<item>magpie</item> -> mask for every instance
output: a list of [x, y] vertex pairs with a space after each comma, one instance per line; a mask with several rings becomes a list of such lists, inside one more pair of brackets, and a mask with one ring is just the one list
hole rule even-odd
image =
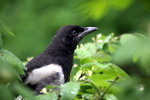
[[42, 53], [35, 57], [26, 64], [26, 67], [25, 74], [21, 77], [23, 82], [32, 89], [38, 93], [40, 93], [40, 90], [45, 87], [45, 86], [50, 85], [58, 86], [68, 81], [69, 81], [69, 77], [73, 64], [73, 59], [74, 51], [79, 42], [83, 37], [89, 33], [96, 31], [99, 28], [95, 27], [81, 27], [77, 25], [67, 25], [65, 26], [59, 30], [57, 32], [53, 38], [52, 41], [48, 47]]

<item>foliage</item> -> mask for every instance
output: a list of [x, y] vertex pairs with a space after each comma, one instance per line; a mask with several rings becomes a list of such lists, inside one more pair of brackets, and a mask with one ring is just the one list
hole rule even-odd
[[127, 8], [132, 4], [133, 0], [121, 0], [123, 1], [117, 0], [110, 0], [108, 4], [108, 1], [104, 0], [87, 0], [89, 1], [85, 2], [82, 4], [81, 5], [79, 8], [83, 13], [84, 16], [87, 15], [86, 17], [92, 18], [92, 19], [96, 20], [100, 19], [108, 13], [111, 8], [113, 8], [119, 10], [123, 10]]
[[[135, 63], [139, 63], [141, 65], [138, 67], [142, 68], [139, 70], [143, 70], [144, 73], [149, 75], [150, 73], [150, 68], [149, 70], [150, 62], [149, 63], [150, 55], [150, 51], [149, 53], [150, 47], [150, 38], [142, 35], [140, 34], [136, 34], [132, 35], [123, 35], [121, 38], [121, 44], [122, 44], [120, 48], [117, 51], [114, 57], [114, 61], [118, 62], [119, 63], [125, 63], [129, 61], [130, 60], [131, 60]], [[126, 55], [123, 54], [125, 53]], [[121, 59], [118, 58], [123, 58]]]
[[130, 35], [124, 35], [122, 36], [120, 42], [121, 40], [121, 45], [118, 49], [114, 55], [114, 62], [118, 63], [119, 64], [126, 65], [126, 67], [129, 64], [133, 65], [129, 67], [131, 67], [135, 70], [137, 70], [137, 72], [135, 73], [131, 73], [134, 75], [131, 81], [123, 83], [122, 84], [123, 89], [122, 89], [120, 94], [119, 95], [120, 99], [122, 100], [126, 100], [126, 97], [128, 97], [128, 100], [149, 100], [150, 96], [149, 97], [148, 92], [150, 92], [150, 86], [149, 82], [150, 74], [150, 61], [149, 63], [150, 55], [150, 38], [149, 36], [145, 36], [140, 34], [136, 34], [132, 35], [128, 34]]
[[[63, 100], [69, 99], [80, 100], [149, 100], [150, 86], [149, 82], [150, 76], [150, 61], [149, 63], [150, 55], [150, 38], [147, 34], [150, 34], [150, 0], [109, 0], [109, 2], [106, 0], [67, 0], [63, 1], [57, 0], [9, 0], [1, 0], [0, 3], [0, 100], [12, 100], [19, 95], [28, 100], [50, 100], [56, 100], [58, 99]], [[59, 87], [48, 86], [41, 90], [44, 94], [36, 96], [33, 92], [22, 84], [19, 75], [23, 73], [24, 66], [21, 61], [26, 59], [29, 56], [35, 56], [44, 49], [53, 34], [59, 27], [69, 24], [73, 24], [85, 26], [95, 26], [100, 27], [100, 32], [105, 33], [113, 32], [117, 34], [138, 32], [142, 34], [124, 34], [116, 37], [114, 34], [106, 35], [99, 34], [94, 38], [92, 38], [93, 42], [89, 42], [79, 45], [75, 52], [75, 64], [72, 70], [69, 82]], [[94, 34], [93, 33], [82, 42], [89, 40]], [[147, 35], [141, 35], [146, 33]], [[57, 90], [53, 92], [52, 90]]]
[[[1, 49], [0, 64], [1, 77], [0, 78], [0, 89], [4, 91], [1, 95], [1, 99], [12, 100], [16, 95], [20, 95], [26, 99], [47, 100], [51, 97], [51, 100], [57, 100], [58, 98], [62, 100], [86, 100], [84, 99], [91, 100], [110, 100], [108, 99], [117, 100], [125, 100], [127, 91], [132, 92], [128, 96], [129, 100], [133, 100], [141, 98], [141, 97], [137, 95], [144, 95], [143, 100], [148, 100], [148, 95], [149, 87], [148, 80], [141, 79], [139, 76], [137, 79], [131, 77], [123, 70], [111, 61], [118, 63], [127, 63], [132, 57], [134, 63], [139, 63], [139, 59], [141, 63], [139, 67], [142, 69], [142, 72], [148, 72], [146, 73], [142, 73], [146, 76], [150, 75], [149, 74], [149, 66], [148, 68], [149, 63], [147, 59], [150, 56], [146, 56], [150, 53], [148, 52], [149, 46], [149, 39], [143, 35], [139, 34], [129, 35], [128, 34], [116, 37], [112, 34], [106, 36], [99, 34], [94, 38], [92, 38], [93, 42], [89, 42], [85, 44], [80, 44], [75, 51], [75, 55], [74, 58], [76, 63], [73, 68], [71, 74], [70, 78], [70, 82], [64, 84], [59, 87], [48, 86], [41, 90], [44, 94], [36, 96], [19, 81], [20, 78], [18, 76], [23, 73], [24, 66], [20, 60], [14, 55], [7, 50]], [[140, 50], [147, 50], [143, 52]], [[139, 48], [139, 44], [141, 44], [140, 46]], [[143, 46], [141, 49], [141, 45]]]
[[33, 93], [28, 89], [19, 81], [20, 79], [19, 75], [25, 73], [23, 72], [24, 66], [20, 60], [13, 54], [10, 52], [6, 50], [1, 48], [0, 51], [0, 92], [1, 90], [0, 95], [0, 99], [3, 100], [13, 100], [16, 96], [20, 94], [21, 95], [27, 98], [32, 98], [33, 94], [32, 96]]
[[[125, 80], [130, 80], [129, 76], [121, 69], [118, 66], [111, 62], [112, 58], [111, 54], [114, 52], [117, 47], [118, 42], [119, 42], [117, 38], [112, 34], [108, 35], [109, 36], [104, 36], [100, 34], [99, 34], [95, 37], [97, 38], [93, 38], [93, 42], [84, 44], [85, 45], [82, 44], [76, 49], [75, 54], [76, 52], [75, 59], [79, 60], [78, 61], [78, 64], [74, 67], [72, 71], [71, 80], [74, 81], [80, 82], [80, 89], [79, 93], [76, 98], [77, 99], [81, 99], [86, 100], [84, 99], [93, 100], [106, 99], [110, 97], [110, 96], [113, 98], [118, 98], [113, 94], [118, 91], [117, 88], [118, 87], [113, 86], [112, 88], [112, 85], [117, 83], [122, 82]], [[107, 97], [106, 95], [107, 93]]]
[[[150, 65], [149, 60], [150, 54], [149, 50], [150, 38], [144, 35], [138, 34], [126, 34], [116, 37], [113, 33], [107, 36], [99, 34], [94, 38], [92, 38], [93, 42], [89, 42], [85, 44], [80, 44], [75, 51], [75, 57], [74, 55], [75, 62], [74, 66], [72, 70], [70, 78], [70, 82], [64, 84], [59, 87], [48, 86], [41, 90], [44, 94], [42, 95], [35, 96], [33, 92], [24, 86], [20, 81], [19, 75], [23, 73], [24, 66], [20, 60], [12, 53], [10, 51], [6, 50], [1, 47], [0, 52], [0, 90], [3, 91], [0, 95], [0, 99], [5, 100], [3, 99], [11, 100], [17, 96], [17, 95], [21, 95], [23, 98], [31, 100], [47, 100], [51, 97], [51, 100], [57, 100], [58, 98], [62, 100], [86, 100], [84, 99], [91, 100], [110, 100], [108, 99], [117, 100], [125, 100], [128, 96], [128, 100], [149, 100], [149, 94], [150, 90], [149, 79], [150, 72], [149, 65]], [[138, 70], [137, 74], [130, 73], [134, 75], [129, 75], [123, 70], [118, 66], [129, 65], [127, 64], [132, 64], [131, 68], [136, 68], [133, 70]], [[9, 32], [8, 35], [13, 36]], [[0, 34], [3, 35], [5, 34]], [[1, 43], [2, 45], [2, 40]]]

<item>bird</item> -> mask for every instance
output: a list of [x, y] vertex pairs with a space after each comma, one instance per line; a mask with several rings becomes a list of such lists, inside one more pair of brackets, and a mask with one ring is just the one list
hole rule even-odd
[[21, 75], [22, 82], [30, 88], [38, 93], [46, 86], [51, 85], [55, 86], [59, 86], [69, 81], [70, 72], [71, 72], [73, 64], [73, 60], [74, 52], [81, 39], [88, 34], [97, 30], [99, 28], [95, 27], [83, 27], [76, 25], [66, 25], [58, 30], [52, 39], [51, 43], [48, 46], [44, 51], [37, 56], [35, 57], [26, 64], [26, 70], [24, 70], [25, 75]]

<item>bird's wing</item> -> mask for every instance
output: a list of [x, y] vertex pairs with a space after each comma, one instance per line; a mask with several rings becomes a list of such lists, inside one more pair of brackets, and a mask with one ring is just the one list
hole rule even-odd
[[42, 56], [38, 56], [29, 61], [26, 65], [26, 69], [24, 71], [25, 74], [20, 76], [23, 82], [25, 81], [28, 76], [28, 73], [37, 68], [39, 68], [45, 65], [42, 63], [41, 64], [42, 60], [42, 59], [39, 58]]
[[58, 74], [59, 76], [58, 81], [63, 82], [64, 81], [64, 77], [63, 73], [62, 68], [60, 65], [54, 64], [48, 64], [50, 65], [46, 65], [39, 68], [37, 68], [33, 70], [29, 73], [28, 74], [28, 75], [25, 81], [25, 84], [29, 84], [28, 83], [33, 85], [36, 84], [40, 83], [41, 81], [42, 80], [48, 77], [52, 77], [53, 75]]

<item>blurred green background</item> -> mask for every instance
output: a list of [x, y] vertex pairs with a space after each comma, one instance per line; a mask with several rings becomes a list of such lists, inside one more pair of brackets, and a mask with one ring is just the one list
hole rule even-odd
[[[91, 37], [95, 36], [95, 34], [100, 33], [105, 34], [109, 34], [113, 32], [118, 35], [125, 33], [135, 33], [150, 34], [150, 0], [0, 0], [0, 32], [4, 34], [3, 36], [3, 47], [8, 50], [12, 52], [22, 60], [24, 60], [28, 57], [37, 55], [45, 49], [50, 42], [52, 37], [59, 28], [63, 26], [72, 24], [84, 26], [95, 26], [100, 28], [100, 30], [88, 36], [81, 42], [90, 41]], [[13, 35], [11, 36], [13, 37], [7, 36], [7, 32]]]

